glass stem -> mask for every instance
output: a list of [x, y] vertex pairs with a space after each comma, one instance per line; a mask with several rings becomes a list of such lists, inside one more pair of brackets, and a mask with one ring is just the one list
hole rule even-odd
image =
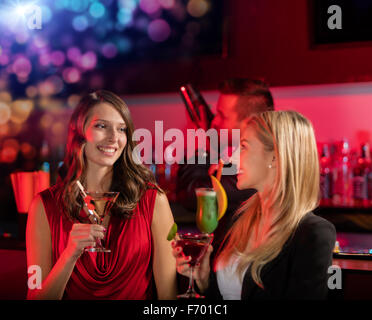
[[194, 287], [193, 272], [193, 267], [190, 267], [190, 271], [189, 284], [188, 288], [187, 293], [193, 293], [195, 292]]

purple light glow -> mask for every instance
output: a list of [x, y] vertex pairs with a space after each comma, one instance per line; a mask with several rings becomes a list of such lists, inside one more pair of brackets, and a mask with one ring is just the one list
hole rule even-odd
[[21, 56], [17, 57], [12, 66], [12, 70], [18, 77], [23, 78], [27, 78], [30, 73], [32, 69], [32, 66], [29, 60], [24, 56]]
[[80, 66], [85, 69], [89, 70], [90, 69], [94, 69], [97, 63], [97, 58], [96, 54], [92, 51], [89, 51], [82, 56], [80, 60]]
[[46, 52], [47, 53], [42, 53], [39, 57], [39, 61], [40, 65], [45, 67], [49, 65], [51, 62], [51, 58], [50, 54]]
[[66, 68], [63, 72], [63, 78], [65, 82], [70, 83], [75, 83], [81, 80], [81, 75], [80, 71], [77, 68], [71, 67], [68, 68]]
[[148, 30], [148, 34], [151, 39], [155, 42], [161, 42], [165, 41], [170, 35], [171, 31], [169, 24], [164, 20], [162, 19], [158, 19], [153, 21], [149, 24]]
[[168, 9], [172, 8], [175, 4], [175, 0], [158, 0], [159, 3], [163, 8]]
[[33, 44], [34, 42], [34, 44], [37, 48], [41, 48], [46, 47], [48, 43], [47, 44], [47, 40], [46, 40], [40, 36], [36, 36], [34, 39]]
[[3, 65], [4, 66], [8, 64], [9, 62], [9, 56], [3, 52], [2, 53], [0, 56], [0, 65]]
[[150, 15], [153, 14], [161, 9], [161, 7], [158, 1], [156, 0], [141, 0], [139, 5], [142, 10], [143, 11], [148, 14]]
[[81, 52], [79, 48], [75, 47], [72, 47], [68, 49], [67, 54], [68, 59], [73, 62], [78, 62], [81, 57]]
[[114, 58], [117, 54], [118, 51], [116, 47], [113, 43], [107, 43], [102, 47], [101, 52], [105, 57], [111, 59], [109, 58]]
[[51, 54], [51, 62], [56, 66], [61, 66], [65, 63], [66, 57], [65, 59], [65, 54], [61, 51], [56, 51]]

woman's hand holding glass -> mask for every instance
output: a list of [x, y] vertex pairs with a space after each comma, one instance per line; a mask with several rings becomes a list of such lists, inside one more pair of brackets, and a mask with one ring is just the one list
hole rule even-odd
[[83, 224], [77, 223], [73, 225], [71, 231], [70, 231], [68, 243], [66, 249], [68, 256], [78, 259], [84, 251], [85, 247], [94, 246], [97, 238], [102, 240], [105, 236], [105, 229], [102, 225], [94, 224]]
[[[212, 244], [211, 246], [210, 244], [203, 258], [195, 265], [193, 273], [193, 277], [201, 293], [202, 293], [207, 289], [209, 285], [210, 265], [210, 256], [213, 250]], [[183, 276], [190, 277], [190, 267], [189, 263], [192, 257], [187, 257], [183, 252], [182, 247], [178, 246], [177, 247], [177, 243], [174, 239], [171, 243], [173, 250], [173, 254], [176, 259], [177, 272]]]

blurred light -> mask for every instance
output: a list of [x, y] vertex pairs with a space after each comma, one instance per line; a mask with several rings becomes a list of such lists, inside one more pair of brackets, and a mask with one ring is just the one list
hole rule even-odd
[[53, 121], [53, 117], [49, 114], [45, 114], [41, 117], [40, 121], [40, 125], [43, 130], [47, 129], [52, 125]]
[[37, 37], [36, 35], [33, 41], [33, 45], [34, 43], [35, 47], [40, 48], [38, 49], [46, 47], [48, 44], [47, 40], [42, 37], [37, 35]]
[[38, 90], [41, 96], [48, 96], [53, 94], [54, 92], [53, 84], [51, 82], [47, 81], [44, 81], [38, 84]]
[[171, 9], [173, 6], [174, 8], [175, 2], [174, 0], [158, 0], [159, 4], [164, 8], [167, 9]]
[[27, 10], [27, 6], [23, 5], [17, 5], [14, 11], [18, 16], [23, 17], [25, 16]]
[[27, 42], [29, 38], [29, 34], [26, 32], [19, 32], [21, 33], [17, 33], [15, 38], [17, 43], [22, 44], [26, 43]]
[[119, 0], [118, 4], [120, 5], [118, 6], [129, 10], [133, 12], [137, 7], [138, 5], [139, 0]]
[[4, 140], [3, 145], [4, 148], [7, 147], [13, 148], [18, 153], [20, 149], [20, 147], [19, 142], [15, 139], [11, 139], [13, 138]]
[[62, 100], [51, 99], [51, 96], [42, 96], [38, 101], [38, 106], [42, 108], [43, 109], [47, 110], [50, 112], [58, 112], [65, 107], [62, 101]]
[[70, 0], [66, 8], [67, 8], [75, 12], [84, 12], [88, 8], [90, 0]]
[[4, 141], [2, 151], [1, 149], [0, 156], [0, 162], [9, 163], [11, 163], [15, 161], [17, 157], [20, 148], [19, 145], [18, 141], [14, 139], [8, 139]]
[[5, 136], [9, 135], [9, 130], [10, 132], [9, 125], [10, 124], [6, 123], [8, 124], [0, 125], [0, 136]]
[[28, 76], [24, 76], [20, 75], [22, 76], [17, 75], [17, 78], [18, 82], [24, 84], [28, 82], [29, 81], [29, 77]]
[[9, 62], [9, 56], [4, 52], [3, 51], [0, 55], [0, 65], [3, 65], [4, 66], [8, 64]]
[[155, 42], [161, 42], [165, 41], [170, 35], [171, 31], [169, 24], [164, 20], [162, 19], [158, 19], [153, 21], [149, 24], [148, 30], [148, 34], [151, 39]]
[[118, 51], [115, 45], [116, 44], [111, 43], [107, 43], [102, 47], [101, 51], [103, 55], [107, 58], [114, 58], [116, 56]]
[[61, 77], [57, 75], [53, 75], [46, 80], [50, 81], [53, 85], [54, 89], [54, 94], [56, 94], [60, 93], [63, 89], [64, 85], [63, 81]]
[[14, 62], [12, 66], [12, 70], [17, 76], [22, 77], [27, 77], [30, 73], [32, 69], [32, 66], [30, 61], [24, 56], [19, 56]]
[[101, 4], [103, 3], [97, 2], [93, 2], [95, 3], [92, 3], [89, 9], [89, 12], [92, 17], [97, 18], [101, 18], [105, 13], [105, 7]]
[[34, 86], [28, 86], [26, 89], [26, 95], [30, 98], [34, 98], [38, 93], [38, 89]]
[[11, 163], [15, 161], [17, 157], [18, 153], [16, 150], [10, 147], [5, 147], [1, 149], [0, 150], [0, 162], [5, 163]]
[[11, 110], [8, 104], [5, 103], [0, 101], [0, 125], [3, 125], [8, 122], [11, 116]]
[[38, 106], [42, 108], [43, 109], [49, 109], [50, 111], [52, 104], [52, 99], [51, 101], [50, 97], [43, 96], [39, 99], [38, 104]]
[[12, 103], [12, 114], [10, 120], [15, 123], [17, 124], [21, 124], [25, 121], [26, 121], [34, 106], [32, 101], [30, 100], [17, 100]]
[[96, 66], [97, 62], [97, 58], [96, 54], [92, 51], [89, 51], [82, 56], [80, 62], [81, 67], [85, 69], [94, 69]]
[[150, 14], [154, 14], [156, 12], [161, 9], [160, 5], [157, 0], [140, 0], [140, 8], [146, 13], [150, 15]]
[[107, 7], [111, 5], [114, 1], [118, 1], [116, 0], [101, 0], [102, 3]]
[[11, 135], [15, 136], [19, 134], [25, 126], [25, 125], [26, 124], [22, 123], [9, 122], [10, 126], [9, 127], [9, 135]]
[[20, 150], [25, 159], [32, 159], [36, 157], [37, 153], [35, 147], [34, 147], [28, 143], [27, 142], [23, 142], [20, 146]]
[[173, 8], [170, 9], [169, 12], [177, 22], [182, 22], [186, 19], [187, 15], [186, 9], [185, 9], [184, 5], [178, 2], [176, 2]]
[[54, 5], [55, 9], [59, 10], [64, 9], [68, 7], [69, 0], [55, 0], [54, 3]]
[[8, 82], [7, 77], [0, 77], [0, 90], [6, 90], [8, 86]]
[[124, 53], [131, 51], [132, 45], [129, 39], [122, 37], [116, 41], [116, 43], [117, 47], [119, 51], [119, 52]]
[[133, 16], [133, 12], [129, 9], [125, 8], [121, 8], [118, 12], [117, 14], [117, 18], [120, 24], [125, 25], [127, 25], [132, 22]]
[[70, 108], [75, 108], [79, 102], [81, 98], [79, 95], [78, 95], [72, 94], [74, 95], [70, 95], [67, 100], [67, 103]]
[[12, 101], [12, 97], [10, 93], [6, 91], [2, 91], [4, 92], [0, 92], [0, 101], [8, 103], [11, 103]]
[[53, 15], [51, 10], [47, 5], [43, 5], [41, 6], [42, 14], [42, 22], [45, 23], [49, 23], [47, 22], [51, 21]]
[[81, 80], [81, 75], [80, 71], [77, 68], [73, 67], [69, 67], [69, 68], [64, 69], [63, 74], [63, 78], [65, 82], [70, 83], [75, 83]]
[[51, 62], [56, 66], [62, 66], [65, 62], [65, 56], [64, 52], [60, 51], [54, 51], [51, 55]]
[[81, 15], [76, 17], [75, 17], [72, 22], [72, 24], [75, 30], [80, 32], [84, 31], [88, 28], [89, 24], [88, 20], [85, 16]]
[[208, 1], [204, 0], [190, 0], [187, 5], [187, 10], [190, 15], [197, 18], [201, 17], [207, 13], [210, 8], [210, 5]]
[[58, 123], [53, 124], [51, 128], [52, 133], [56, 136], [59, 137], [63, 135], [66, 129], [66, 128], [65, 124], [61, 122], [56, 122]]
[[72, 47], [68, 49], [67, 54], [68, 59], [73, 62], [78, 62], [81, 57], [81, 52], [79, 48], [75, 47]]
[[49, 53], [42, 53], [39, 57], [39, 62], [41, 66], [48, 66], [51, 62], [51, 57]]

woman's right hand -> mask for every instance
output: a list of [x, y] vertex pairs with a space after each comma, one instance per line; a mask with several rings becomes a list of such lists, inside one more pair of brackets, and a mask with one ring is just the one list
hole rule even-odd
[[105, 229], [103, 226], [95, 224], [83, 224], [77, 223], [73, 225], [71, 231], [70, 231], [68, 243], [66, 249], [65, 249], [68, 256], [70, 256], [73, 258], [78, 259], [84, 251], [84, 248], [96, 245], [96, 238], [103, 239], [105, 235]]
[[[213, 250], [212, 244], [211, 246], [210, 244], [204, 256], [199, 263], [196, 264], [193, 271], [193, 278], [196, 282], [197, 285], [201, 292], [203, 292], [207, 289], [209, 285], [210, 265], [210, 256]], [[183, 252], [182, 247], [176, 245], [178, 244], [173, 240], [171, 244], [173, 249], [173, 254], [176, 259], [176, 264], [177, 272], [183, 276], [190, 277], [190, 268], [189, 262], [191, 259], [191, 257], [186, 257]]]

